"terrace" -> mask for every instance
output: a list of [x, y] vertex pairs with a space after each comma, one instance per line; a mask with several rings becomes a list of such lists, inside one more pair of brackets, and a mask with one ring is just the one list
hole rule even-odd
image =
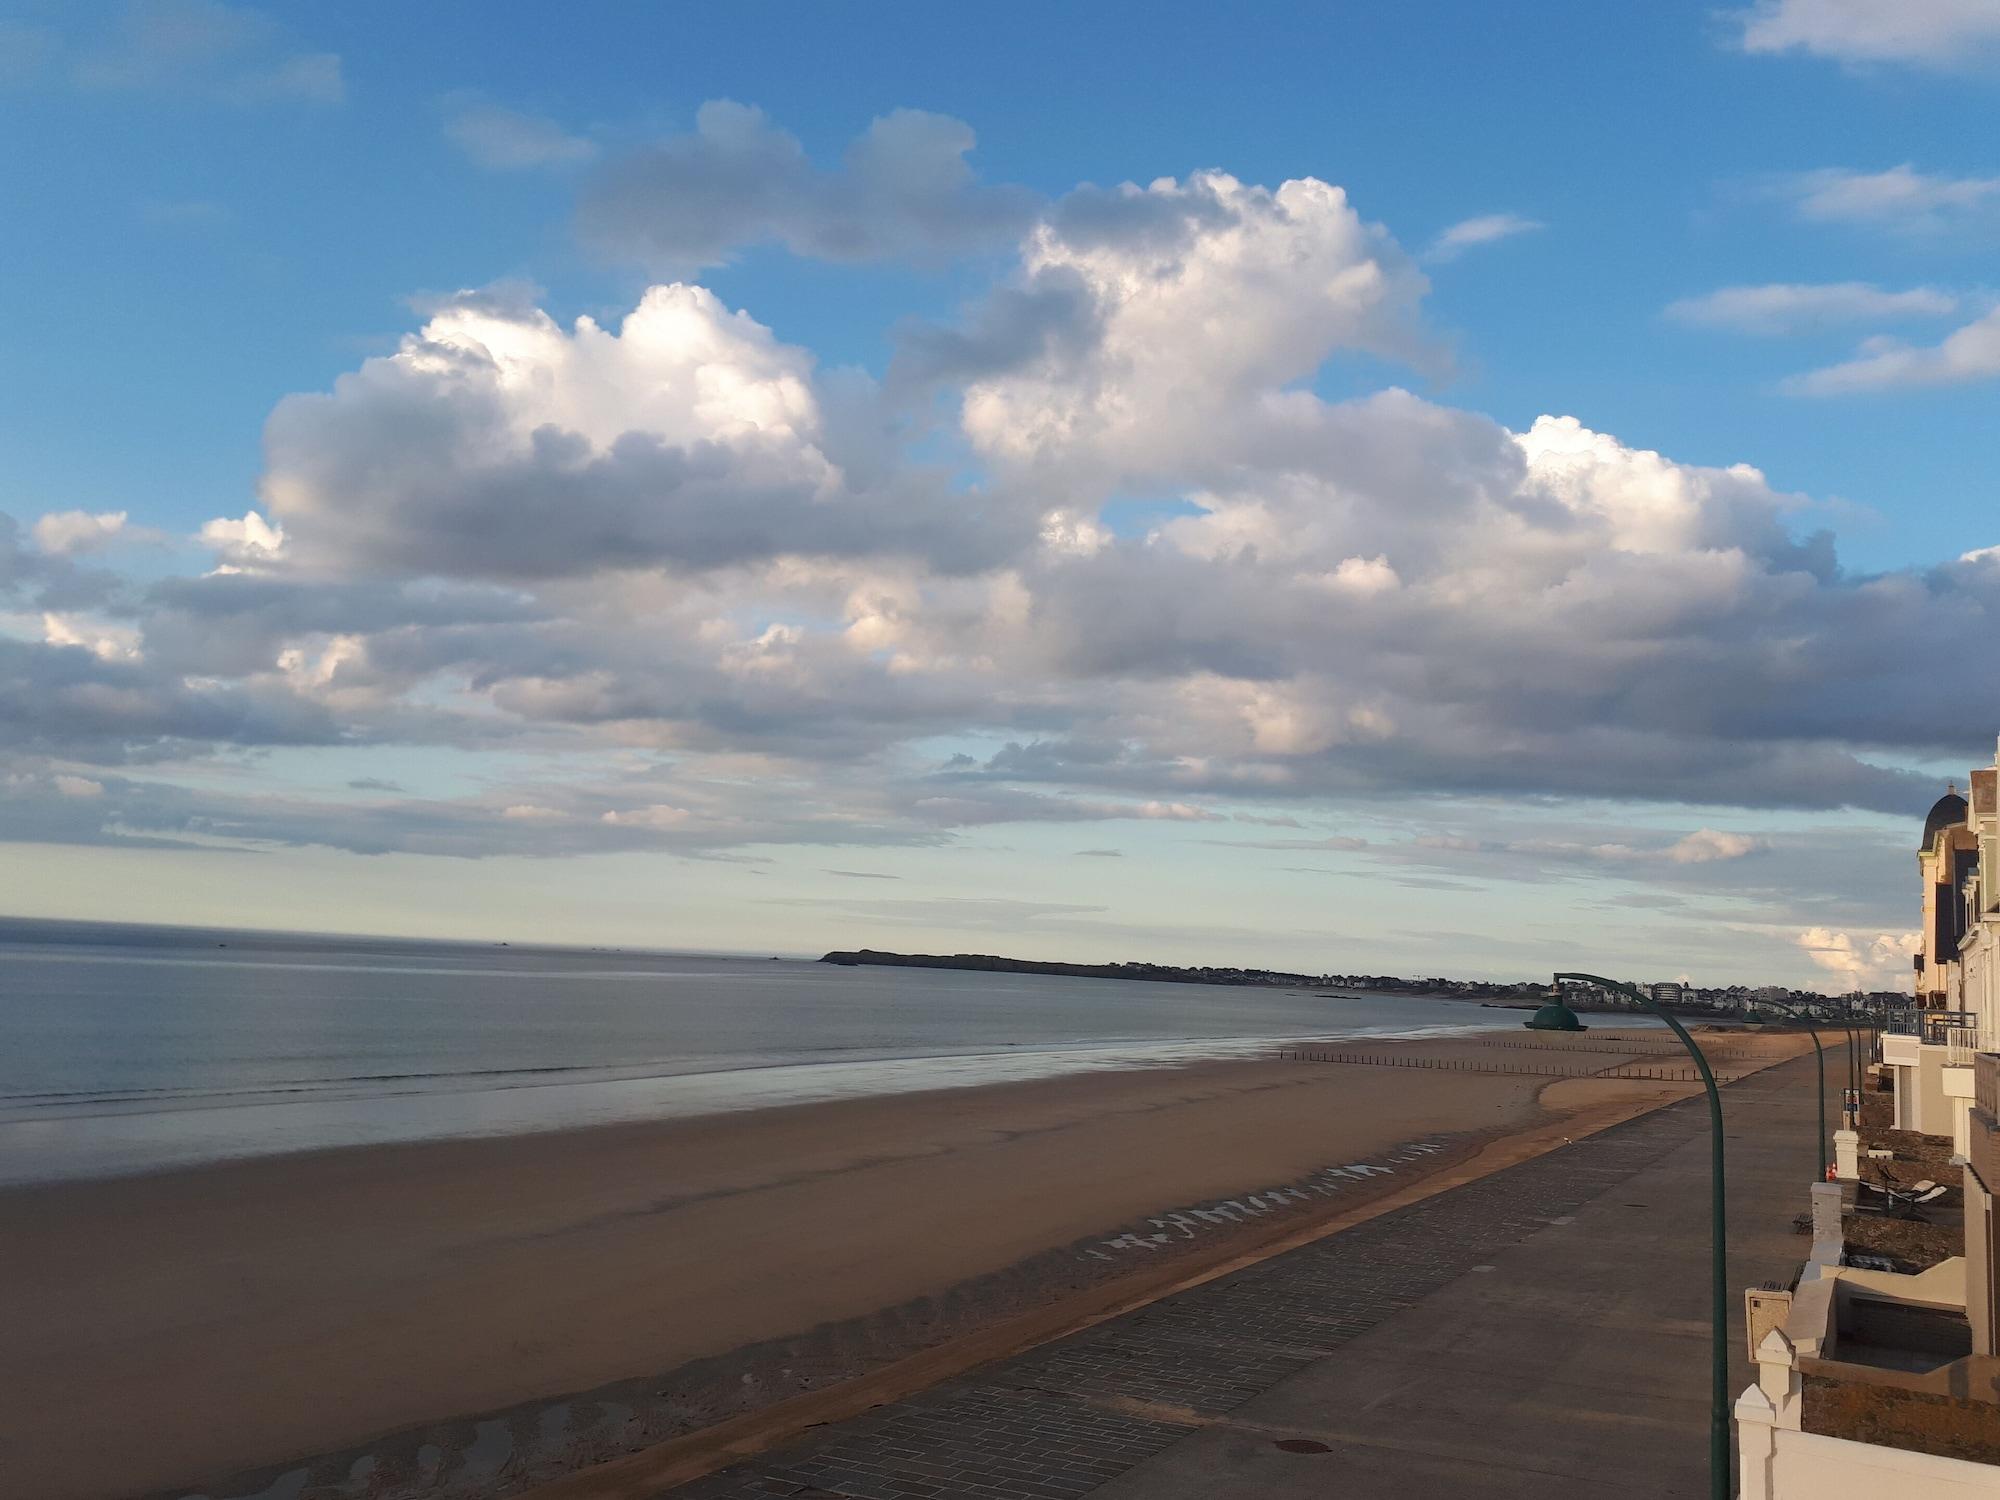
[[[1933, 1136], [1897, 1128], [1903, 1109], [1872, 1093], [1861, 1098], [1860, 1170], [1855, 1183], [1813, 1187], [1812, 1251], [1790, 1291], [1767, 1288], [1748, 1296], [1748, 1342], [1759, 1375], [1736, 1403], [1743, 1500], [1859, 1500], [1887, 1493], [1945, 1496], [2000, 1494], [2000, 1366], [1990, 1334], [1992, 1266], [1985, 1181], [2000, 1181], [2000, 1055], [1981, 1050], [1965, 1063], [1970, 1161]], [[1943, 1050], [1957, 1021], [1930, 1022], [1935, 1012], [1904, 1020], [1891, 1036]]]
[[1788, 1294], [1753, 1293], [1751, 1331], [1759, 1380], [1737, 1400], [1743, 1497], [1764, 1500], [1809, 1493], [1819, 1500], [1894, 1492], [1883, 1488], [1921, 1485], [1924, 1494], [1993, 1494], [2000, 1486], [2000, 1390], [2000, 1359], [1973, 1353], [1964, 1300], [1966, 1261], [1957, 1257], [1914, 1276], [1807, 1264], [1807, 1277]]
[[1887, 1016], [1881, 1043], [1881, 1062], [1893, 1071], [1897, 1128], [1952, 1139], [1956, 1154], [1965, 1152], [1972, 1091], [1971, 1064], [1979, 1051], [1993, 1048], [2000, 1040], [1980, 1027], [1977, 1013], [1957, 1010], [1903, 1009]]

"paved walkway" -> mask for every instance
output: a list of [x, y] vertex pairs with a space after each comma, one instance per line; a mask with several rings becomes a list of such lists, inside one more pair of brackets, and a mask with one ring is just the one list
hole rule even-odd
[[[1338, 1494], [1348, 1500], [1395, 1496], [1706, 1496], [1707, 1369], [1707, 1113], [1697, 1097], [919, 1394], [674, 1491], [674, 1500], [972, 1497], [976, 1500], [1221, 1500]], [[1817, 1171], [1811, 1054], [1729, 1086], [1724, 1093], [1730, 1179], [1731, 1289], [1790, 1277], [1807, 1246], [1790, 1228]], [[1751, 1379], [1739, 1326], [1731, 1341], [1738, 1390]]]

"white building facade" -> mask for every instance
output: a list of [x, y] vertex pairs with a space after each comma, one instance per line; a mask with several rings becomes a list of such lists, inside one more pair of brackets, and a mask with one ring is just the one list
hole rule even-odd
[[1881, 1187], [1859, 1188], [1855, 1128], [1835, 1135], [1841, 1181], [1812, 1187], [1812, 1248], [1792, 1289], [1762, 1288], [1746, 1294], [1746, 1323], [1758, 1381], [1741, 1394], [1735, 1407], [1740, 1500], [1951, 1500], [2000, 1496], [2000, 1267], [1993, 1203], [2000, 1192], [2000, 759], [1993, 766], [1974, 772], [1968, 797], [1951, 790], [1930, 810], [1919, 853], [1924, 928], [1914, 960], [1914, 1006], [1894, 1018], [1882, 1037], [1881, 1057], [1895, 1087], [1894, 1127], [1950, 1139], [1961, 1179], [1964, 1249], [1919, 1269], [1883, 1269], [1880, 1255], [1849, 1251], [1855, 1214], [1886, 1214]]

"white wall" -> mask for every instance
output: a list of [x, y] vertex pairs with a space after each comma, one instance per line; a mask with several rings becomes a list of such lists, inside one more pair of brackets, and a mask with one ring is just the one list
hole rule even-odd
[[1978, 1025], [1990, 1035], [2000, 1033], [2000, 944], [1995, 944], [2000, 932], [1991, 916], [1981, 918], [1967, 935], [1961, 950], [1961, 985], [1960, 1008], [1976, 1014]]
[[1799, 1359], [1820, 1355], [1834, 1337], [1841, 1291], [1849, 1283], [1927, 1306], [1965, 1296], [1965, 1261], [1938, 1266], [1918, 1277], [1902, 1277], [1807, 1262], [1781, 1325], [1767, 1330], [1754, 1350], [1759, 1379], [1735, 1401], [1740, 1500], [2000, 1500], [2000, 1467], [1803, 1432], [1804, 1391]]
[[1780, 1428], [1738, 1422], [1741, 1445], [1739, 1500], [1972, 1500], [1977, 1497], [2000, 1497], [2000, 1468]]

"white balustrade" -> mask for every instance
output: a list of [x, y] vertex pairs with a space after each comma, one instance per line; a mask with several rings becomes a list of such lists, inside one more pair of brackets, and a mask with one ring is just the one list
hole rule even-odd
[[1951, 1026], [1944, 1029], [1944, 1039], [1947, 1049], [1947, 1066], [1970, 1066], [1976, 1053], [2000, 1050], [2000, 1033], [1992, 1028], [1973, 1026]]

